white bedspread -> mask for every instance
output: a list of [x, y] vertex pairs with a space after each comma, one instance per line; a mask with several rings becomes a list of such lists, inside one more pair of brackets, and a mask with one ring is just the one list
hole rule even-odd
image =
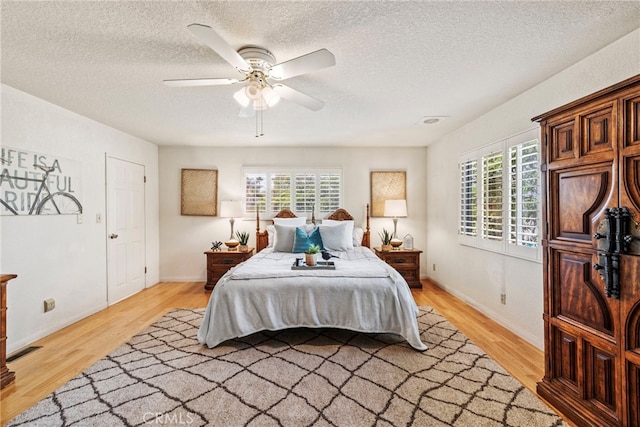
[[357, 247], [351, 251], [334, 253], [340, 257], [331, 259], [336, 265], [335, 270], [290, 270], [297, 254], [274, 252], [268, 248], [263, 250], [245, 262], [233, 268], [222, 277], [212, 292], [198, 335], [198, 341], [212, 348], [229, 339], [246, 336], [262, 330], [279, 330], [297, 327], [332, 327], [371, 333], [393, 333], [404, 337], [411, 346], [419, 350], [427, 350], [426, 346], [421, 342], [416, 318], [418, 310], [407, 284], [400, 274], [380, 259], [369, 248]]

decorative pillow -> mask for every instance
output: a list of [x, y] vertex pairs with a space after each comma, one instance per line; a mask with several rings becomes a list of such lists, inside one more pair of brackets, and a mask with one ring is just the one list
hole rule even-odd
[[307, 220], [304, 216], [299, 218], [273, 218], [274, 225], [298, 226], [302, 226], [306, 224]]
[[357, 247], [361, 246], [362, 239], [364, 234], [364, 230], [360, 227], [355, 227], [354, 220], [349, 220], [341, 221], [325, 219], [326, 220], [322, 220], [322, 225], [332, 226], [346, 223], [351, 225], [353, 237], [353, 247]]
[[321, 237], [320, 232], [318, 227], [314, 227], [311, 232], [312, 233], [307, 234], [306, 227], [297, 227], [295, 232], [292, 253], [302, 253], [306, 251], [309, 246], [313, 244], [319, 246], [321, 250], [324, 250], [323, 242]]
[[275, 224], [275, 232], [274, 245], [273, 247], [275, 252], [292, 252], [295, 232], [297, 227], [295, 226], [289, 226]]
[[352, 231], [353, 223], [349, 224], [349, 222], [341, 221], [342, 224], [332, 225], [323, 225], [319, 226], [320, 233], [325, 250], [341, 251], [345, 251], [353, 249], [353, 242]]

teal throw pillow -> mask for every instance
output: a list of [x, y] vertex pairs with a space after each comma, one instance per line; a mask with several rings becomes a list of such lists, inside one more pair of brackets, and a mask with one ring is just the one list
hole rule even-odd
[[319, 246], [321, 250], [325, 250], [324, 249], [321, 236], [318, 226], [314, 228], [311, 233], [307, 234], [303, 227], [297, 227], [295, 233], [294, 238], [294, 242], [292, 252], [295, 253], [301, 253], [305, 252], [308, 247], [313, 244]]

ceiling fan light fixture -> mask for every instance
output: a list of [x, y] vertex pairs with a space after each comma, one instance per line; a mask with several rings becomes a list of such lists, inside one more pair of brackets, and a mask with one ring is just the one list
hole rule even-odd
[[248, 107], [250, 105], [251, 101], [247, 96], [245, 92], [245, 88], [242, 88], [234, 93], [233, 98], [244, 108]]
[[262, 97], [261, 88], [258, 82], [254, 81], [251, 81], [245, 88], [245, 93], [247, 97], [251, 100], [255, 101], [260, 99]]
[[268, 107], [272, 107], [276, 105], [280, 101], [280, 97], [271, 87], [267, 86], [262, 89], [262, 97], [264, 101], [267, 105]]

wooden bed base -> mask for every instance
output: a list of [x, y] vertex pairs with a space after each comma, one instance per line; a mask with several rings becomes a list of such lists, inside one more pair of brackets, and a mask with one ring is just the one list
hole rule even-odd
[[[268, 246], [268, 233], [266, 230], [262, 231], [260, 229], [260, 221], [259, 212], [256, 212], [256, 253]], [[366, 225], [362, 239], [361, 246], [370, 247], [370, 207], [368, 203], [366, 206]], [[339, 208], [327, 217], [327, 219], [339, 221], [354, 220], [354, 218], [344, 208]], [[277, 218], [298, 218], [290, 209], [283, 209], [274, 216]], [[315, 224], [315, 216], [312, 216], [312, 223]]]

